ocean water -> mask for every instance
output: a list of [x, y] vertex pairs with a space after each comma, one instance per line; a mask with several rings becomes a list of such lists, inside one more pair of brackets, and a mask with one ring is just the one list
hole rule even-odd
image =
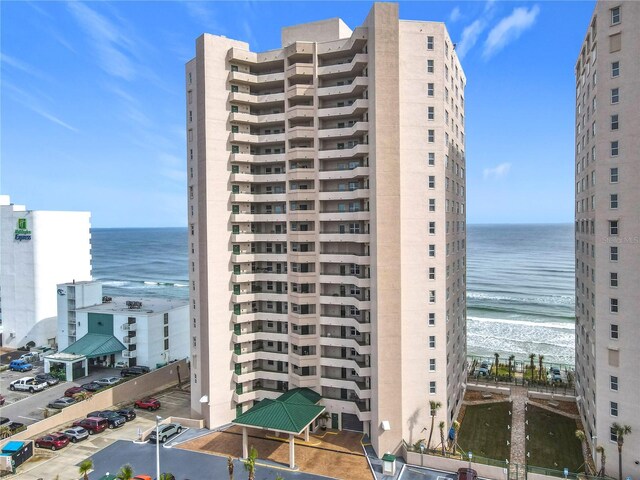
[[[503, 357], [513, 354], [519, 359], [526, 359], [530, 353], [543, 354], [548, 362], [574, 364], [574, 273], [572, 224], [561, 225], [469, 225], [468, 230], [467, 280], [468, 350], [469, 355], [492, 357], [495, 351]], [[104, 292], [108, 295], [189, 297], [187, 228], [159, 228], [155, 229], [96, 229], [92, 230], [93, 277], [104, 282]]]

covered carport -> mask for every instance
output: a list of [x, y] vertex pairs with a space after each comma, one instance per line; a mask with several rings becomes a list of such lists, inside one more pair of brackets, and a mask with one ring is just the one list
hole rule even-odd
[[[68, 353], [61, 352], [49, 355], [44, 357], [44, 373], [50, 373], [53, 367], [60, 366], [64, 369], [66, 381], [72, 381], [76, 378], [79, 378], [88, 375], [88, 361], [87, 356]], [[79, 372], [83, 372], [83, 374], [79, 374]]]
[[278, 434], [282, 433], [289, 436], [289, 465], [291, 469], [295, 469], [295, 436], [303, 436], [308, 443], [311, 425], [324, 411], [325, 407], [317, 404], [321, 398], [319, 394], [307, 388], [296, 388], [285, 393], [276, 399], [264, 399], [245, 412], [239, 415], [232, 423], [242, 427], [242, 444], [243, 458], [247, 458], [249, 454], [248, 435], [248, 428], [274, 431]]
[[[61, 363], [65, 365], [66, 379], [69, 381], [88, 375], [89, 364], [94, 362], [99, 365], [106, 365], [115, 363], [116, 355], [121, 355], [126, 348], [117, 338], [112, 335], [92, 333], [88, 333], [62, 351], [56, 354], [45, 356], [45, 372], [49, 372], [51, 363]], [[80, 364], [83, 368], [78, 368]]]

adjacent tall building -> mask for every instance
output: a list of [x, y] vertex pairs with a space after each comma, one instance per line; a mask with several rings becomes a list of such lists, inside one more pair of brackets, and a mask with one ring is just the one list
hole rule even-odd
[[451, 424], [461, 406], [466, 369], [465, 242], [465, 144], [464, 95], [466, 80], [444, 23], [398, 20], [398, 4], [375, 3], [363, 25], [352, 31], [338, 18], [282, 29], [282, 48], [260, 53], [250, 52], [248, 43], [206, 33], [196, 40], [196, 57], [186, 65], [186, 96], [192, 359], [192, 408], [212, 427], [228, 423], [260, 399], [273, 398], [292, 387], [308, 387], [321, 394], [333, 427], [366, 431], [378, 453], [397, 450], [403, 440], [417, 442], [430, 422], [429, 400], [442, 402], [435, 419]]
[[90, 212], [41, 211], [27, 210], [25, 206], [12, 204], [8, 195], [0, 195], [0, 287], [2, 334], [2, 342], [4, 346], [16, 348], [33, 341], [36, 346], [55, 346], [57, 332], [56, 317], [57, 311], [56, 284], [74, 280], [91, 280]]
[[[640, 3], [632, 1], [615, 2], [598, 1], [576, 64], [576, 223], [576, 383], [582, 420], [593, 448], [598, 445], [604, 446], [608, 459], [617, 459], [617, 438], [611, 427], [614, 422], [631, 427], [632, 433], [624, 437], [622, 477], [640, 477], [640, 328], [638, 323], [640, 272], [640, 152]], [[608, 463], [607, 473], [613, 476], [618, 473], [617, 461]]]

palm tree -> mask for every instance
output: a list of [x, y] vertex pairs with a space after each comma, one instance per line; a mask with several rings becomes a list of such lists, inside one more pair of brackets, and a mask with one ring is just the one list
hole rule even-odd
[[251, 446], [248, 457], [244, 461], [244, 467], [248, 474], [248, 480], [255, 480], [255, 475], [256, 461], [258, 453], [256, 449], [252, 446]]
[[460, 423], [458, 421], [454, 421], [452, 427], [453, 425], [454, 432], [454, 436], [452, 448], [452, 450], [455, 455], [457, 444], [458, 435], [460, 427]]
[[88, 480], [88, 474], [93, 468], [93, 463], [91, 459], [84, 459], [79, 465], [79, 474], [82, 475], [84, 480]]
[[512, 378], [512, 363], [513, 363], [515, 359], [515, 354], [514, 356], [513, 354], [508, 357], [508, 372], [510, 382]]
[[543, 364], [544, 355], [538, 355], [539, 366], [539, 370], [538, 375], [539, 380], [542, 380]]
[[494, 353], [495, 359], [495, 373], [496, 379], [498, 376], [499, 358], [499, 353], [495, 352], [497, 353]]
[[585, 472], [588, 476], [591, 474], [590, 470], [591, 470], [590, 466], [591, 452], [589, 446], [587, 442], [587, 438], [583, 430], [576, 430], [575, 433], [576, 438], [581, 442], [585, 464]]
[[227, 463], [228, 470], [229, 476], [229, 480], [233, 480], [234, 468], [233, 460], [231, 456], [228, 456]]
[[444, 431], [447, 424], [443, 421], [441, 421], [438, 426], [440, 431], [441, 443], [442, 455], [445, 456], [445, 435]]
[[598, 476], [603, 477], [606, 475], [605, 471], [606, 459], [606, 455], [604, 447], [600, 446], [596, 446], [596, 450], [600, 455], [600, 465], [601, 465], [600, 469], [598, 473]]
[[1, 439], [5, 439], [12, 435], [13, 432], [12, 431], [9, 427], [7, 424], [0, 426], [0, 437]]
[[434, 426], [435, 417], [438, 409], [442, 408], [442, 403], [438, 401], [430, 400], [429, 403], [430, 406], [431, 422], [430, 432], [427, 444], [427, 451], [428, 449], [429, 451], [431, 442]]
[[124, 464], [120, 469], [117, 475], [116, 476], [117, 480], [132, 480], [134, 476], [134, 472], [132, 466], [129, 464]]
[[167, 473], [162, 473], [160, 476], [160, 480], [176, 480], [174, 475], [172, 473], [166, 472]]
[[535, 368], [534, 363], [535, 359], [535, 355], [536, 354], [532, 353], [529, 355], [530, 363], [530, 379], [533, 380], [534, 370]]
[[618, 449], [619, 455], [619, 480], [622, 480], [622, 450], [624, 442], [624, 436], [631, 434], [631, 427], [627, 425], [621, 425], [616, 422], [612, 423], [612, 430], [616, 435]]

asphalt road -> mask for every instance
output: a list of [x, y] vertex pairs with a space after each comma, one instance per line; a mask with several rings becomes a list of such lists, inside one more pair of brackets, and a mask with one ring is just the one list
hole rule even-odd
[[[121, 466], [127, 463], [131, 464], [136, 475], [145, 474], [154, 478], [156, 474], [156, 444], [135, 444], [129, 441], [120, 440], [98, 452], [91, 457], [94, 463], [94, 470], [89, 476], [89, 480], [96, 480], [107, 473], [116, 475]], [[160, 447], [160, 462], [161, 472], [169, 472], [174, 474], [177, 480], [216, 479], [228, 479], [227, 461], [225, 457], [200, 453], [174, 448], [166, 448]], [[300, 472], [295, 472], [258, 465], [256, 469], [255, 480], [274, 480], [278, 474], [287, 480], [326, 480], [326, 477]], [[236, 459], [234, 463], [235, 469], [235, 478], [247, 478], [242, 463]]]
[[0, 374], [0, 391], [6, 400], [5, 406], [0, 407], [0, 416], [6, 417], [13, 421], [19, 422], [28, 425], [40, 420], [43, 418], [43, 411], [48, 403], [64, 395], [65, 390], [75, 385], [79, 385], [90, 382], [92, 379], [96, 379], [108, 376], [119, 376], [119, 370], [111, 369], [99, 369], [91, 373], [88, 377], [84, 377], [77, 382], [60, 382], [59, 384], [46, 388], [44, 391], [31, 394], [27, 392], [13, 392], [9, 390], [9, 384], [14, 380], [27, 376], [32, 376], [43, 371], [43, 367], [36, 365], [34, 369], [28, 372], [21, 372], [5, 371]]

